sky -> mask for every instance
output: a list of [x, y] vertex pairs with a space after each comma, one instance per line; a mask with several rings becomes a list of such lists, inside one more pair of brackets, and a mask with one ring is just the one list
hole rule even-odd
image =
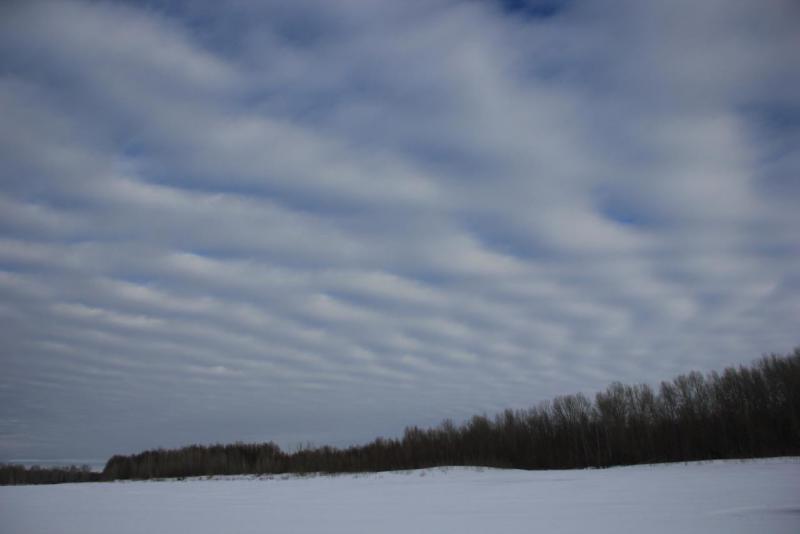
[[401, 434], [404, 427], [534, 405], [558, 395], [602, 390], [612, 381], [656, 384], [682, 373], [749, 363], [765, 353], [787, 353], [800, 343], [800, 30], [800, 4], [792, 0], [422, 1], [255, 1], [115, 2], [10, 0], [0, 6], [0, 458], [93, 458], [193, 443], [273, 440], [288, 450], [306, 443], [342, 446]]

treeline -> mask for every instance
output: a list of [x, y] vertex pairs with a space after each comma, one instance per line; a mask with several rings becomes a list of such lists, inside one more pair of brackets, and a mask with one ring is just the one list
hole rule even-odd
[[600, 467], [629, 464], [731, 458], [763, 457], [800, 454], [800, 347], [790, 355], [763, 357], [752, 365], [706, 374], [692, 372], [656, 387], [614, 383], [591, 399], [581, 394], [562, 396], [527, 410], [508, 410], [494, 417], [475, 416], [459, 426], [448, 420], [433, 429], [407, 428], [400, 439], [379, 438], [368, 444], [342, 449], [324, 446], [285, 453], [275, 443], [192, 446], [174, 450], [153, 450], [130, 456], [113, 456], [102, 474], [107, 479], [138, 479], [211, 475], [301, 473], [310, 472], [335, 473], [407, 469], [460, 465], [532, 469], [554, 469]]
[[274, 443], [192, 446], [171, 450], [152, 450], [129, 456], [117, 455], [108, 461], [102, 474], [73, 469], [28, 469], [11, 466], [0, 467], [0, 484], [70, 482], [95, 480], [142, 479], [218, 475], [300, 473], [339, 473], [409, 469], [459, 465], [530, 469], [556, 469], [598, 467], [642, 463], [795, 455], [800, 454], [800, 347], [787, 356], [770, 355], [747, 365], [705, 375], [694, 371], [658, 386], [612, 384], [591, 399], [582, 394], [562, 396], [526, 410], [508, 410], [493, 417], [475, 416], [460, 425], [448, 420], [434, 428], [409, 427], [400, 439], [377, 439], [368, 444], [346, 448], [310, 447], [287, 454]]
[[29, 467], [13, 464], [0, 464], [0, 485], [9, 485], [54, 484], [76, 482], [94, 482], [104, 480], [102, 473], [92, 472], [89, 466], [74, 466], [45, 468], [35, 465]]

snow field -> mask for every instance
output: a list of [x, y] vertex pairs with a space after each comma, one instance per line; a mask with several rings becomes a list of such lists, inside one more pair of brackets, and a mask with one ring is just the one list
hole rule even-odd
[[258, 478], [250, 477], [33, 486], [0, 487], [0, 533], [4, 534], [257, 533], [460, 533], [672, 533], [800, 533], [800, 457], [762, 460], [635, 466], [596, 470], [536, 471], [454, 468], [357, 475]]

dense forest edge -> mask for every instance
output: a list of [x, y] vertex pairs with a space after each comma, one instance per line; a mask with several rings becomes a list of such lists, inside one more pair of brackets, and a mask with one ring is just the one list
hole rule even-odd
[[565, 469], [698, 460], [800, 455], [800, 347], [790, 354], [765, 356], [748, 366], [726, 368], [722, 373], [690, 372], [654, 388], [644, 384], [630, 386], [615, 382], [591, 399], [582, 394], [560, 396], [525, 410], [507, 410], [491, 418], [479, 414], [458, 426], [448, 419], [435, 428], [408, 427], [400, 439], [378, 438], [367, 444], [342, 449], [326, 446], [285, 453], [275, 443], [190, 446], [172, 450], [156, 449], [128, 456], [114, 455], [100, 474], [85, 467], [47, 468], [0, 465], [0, 485], [101, 481], [221, 475], [302, 473], [348, 473], [453, 466], [475, 466], [527, 469]]

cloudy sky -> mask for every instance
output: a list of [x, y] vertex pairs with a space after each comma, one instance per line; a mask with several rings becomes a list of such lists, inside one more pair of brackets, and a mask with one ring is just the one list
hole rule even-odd
[[284, 448], [307, 442], [342, 445], [401, 433], [404, 426], [528, 406], [560, 394], [598, 391], [612, 381], [656, 384], [679, 373], [747, 363], [764, 353], [789, 351], [800, 342], [800, 73], [800, 4], [792, 0], [424, 1], [254, 1], [117, 2], [9, 1], [0, 8], [0, 458], [105, 458], [113, 453], [192, 443], [275, 440]]

